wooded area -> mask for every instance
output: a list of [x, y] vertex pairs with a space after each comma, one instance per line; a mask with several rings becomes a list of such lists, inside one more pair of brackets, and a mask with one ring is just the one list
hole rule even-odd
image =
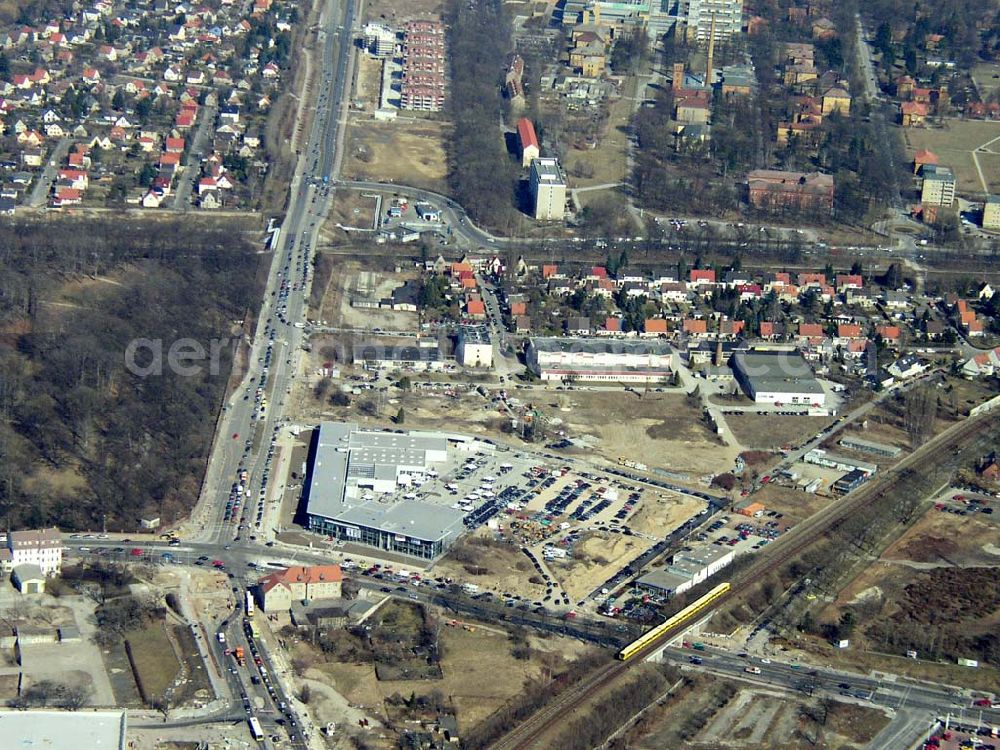
[[[961, 67], [967, 68], [976, 62], [978, 55], [988, 56], [1000, 46], [1000, 6], [993, 0], [937, 0], [933, 2], [905, 0], [866, 0], [861, 9], [872, 28], [877, 30], [875, 42], [876, 47], [888, 52], [890, 57], [895, 57], [889, 41], [894, 30], [904, 35], [902, 60], [916, 59], [916, 51], [927, 52], [927, 36], [938, 33], [942, 38], [935, 42], [935, 54], [954, 57]], [[981, 41], [977, 24], [989, 18], [993, 16], [992, 31], [987, 33]]]
[[476, 222], [509, 233], [517, 218], [514, 203], [517, 181], [516, 166], [508, 155], [500, 126], [503, 107], [498, 83], [506, 57], [511, 48], [509, 22], [499, 0], [487, 0], [473, 4], [452, 0], [446, 12], [451, 60], [451, 85], [450, 114], [454, 124], [452, 139], [448, 140], [449, 179], [452, 195], [460, 196], [464, 207]]
[[[849, 114], [827, 116], [819, 129], [815, 148], [792, 137], [786, 146], [776, 144], [777, 123], [785, 119], [795, 92], [776, 77], [780, 49], [785, 42], [802, 40], [802, 30], [789, 23], [782, 7], [762, 6], [758, 12], [769, 21], [765, 29], [748, 40], [748, 51], [753, 63], [758, 85], [752, 97], [727, 97], [716, 91], [712, 103], [712, 137], [705, 143], [681, 139], [674, 135], [673, 94], [669, 89], [660, 90], [654, 106], [638, 110], [633, 124], [641, 147], [637, 156], [633, 177], [637, 197], [643, 206], [661, 210], [700, 214], [737, 210], [745, 191], [744, 174], [752, 169], [773, 168], [807, 172], [819, 171], [836, 176], [835, 219], [849, 223], [862, 222], [871, 209], [879, 209], [892, 201], [905, 175], [907, 162], [898, 139], [893, 132], [885, 133], [858, 97]], [[815, 43], [818, 62], [849, 79], [856, 98], [864, 88], [855, 68], [854, 0], [846, 0], [831, 8], [840, 36]], [[663, 67], [686, 60], [688, 51], [677, 43], [666, 43]], [[829, 214], [807, 211], [796, 214], [815, 223], [829, 222]]]
[[160, 516], [165, 522], [184, 513], [196, 500], [232, 360], [232, 346], [221, 347], [217, 374], [206, 365], [196, 375], [184, 376], [168, 371], [142, 379], [126, 369], [125, 350], [132, 339], [162, 340], [164, 352], [178, 339], [190, 338], [208, 349], [212, 339], [233, 339], [252, 299], [259, 260], [254, 247], [242, 237], [239, 224], [202, 228], [188, 222], [59, 219], [42, 223], [18, 221], [0, 227], [0, 517], [10, 527], [57, 525], [63, 528], [111, 528], [134, 529], [142, 515]]

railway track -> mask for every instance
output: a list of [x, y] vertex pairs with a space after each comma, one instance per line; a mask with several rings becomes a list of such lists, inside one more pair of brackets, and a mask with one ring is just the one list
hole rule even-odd
[[[818, 512], [795, 527], [794, 532], [769, 544], [765, 554], [734, 578], [729, 592], [717, 600], [716, 607], [725, 604], [800, 554], [819, 538], [834, 531], [857, 510], [884, 497], [895, 483], [918, 472], [914, 467], [932, 465], [942, 458], [952, 456], [961, 445], [979, 437], [991, 428], [991, 415], [987, 413], [958, 422], [936, 436], [891, 468], [879, 475], [850, 495]], [[490, 746], [491, 750], [527, 750], [579, 706], [624, 675], [627, 671], [689, 627], [692, 622], [686, 621], [670, 629], [631, 659], [605, 665], [559, 695]]]

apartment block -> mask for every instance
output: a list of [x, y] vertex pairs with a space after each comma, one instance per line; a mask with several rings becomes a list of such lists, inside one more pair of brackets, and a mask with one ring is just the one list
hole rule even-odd
[[949, 207], [954, 203], [956, 182], [954, 174], [950, 168], [936, 165], [925, 165], [922, 170], [923, 178], [921, 193], [921, 202], [926, 205], [933, 206], [942, 206]]
[[538, 158], [531, 161], [530, 178], [529, 184], [532, 201], [534, 208], [534, 217], [538, 220], [562, 220], [565, 215], [567, 189], [566, 176], [557, 159], [553, 158]]
[[403, 76], [400, 91], [400, 107], [405, 110], [429, 111], [434, 112], [442, 110], [445, 104], [446, 75], [445, 62], [445, 31], [441, 21], [418, 20], [408, 22], [404, 28], [402, 51], [402, 66]]
[[743, 0], [680, 0], [678, 7], [678, 19], [681, 24], [687, 39], [702, 44], [708, 44], [714, 20], [716, 42], [727, 39], [740, 33], [742, 29]]
[[984, 206], [982, 224], [983, 228], [989, 230], [1000, 230], [1000, 196], [992, 195], [987, 197]]

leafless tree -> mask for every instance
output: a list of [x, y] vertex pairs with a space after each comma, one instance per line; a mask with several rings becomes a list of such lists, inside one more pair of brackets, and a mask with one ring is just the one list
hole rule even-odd
[[923, 385], [912, 389], [905, 394], [903, 415], [904, 427], [914, 448], [922, 444], [930, 437], [937, 411], [937, 398], [936, 394], [929, 385]]
[[81, 685], [63, 685], [57, 701], [60, 706], [71, 711], [76, 711], [88, 704], [92, 691], [89, 686]]

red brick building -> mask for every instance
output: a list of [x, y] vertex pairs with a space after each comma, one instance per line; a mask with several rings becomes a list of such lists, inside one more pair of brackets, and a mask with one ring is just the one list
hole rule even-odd
[[747, 181], [749, 202], [752, 207], [768, 211], [817, 211], [827, 213], [832, 212], [834, 203], [834, 176], [816, 172], [810, 173], [791, 172], [772, 170], [756, 170], [748, 173]]

